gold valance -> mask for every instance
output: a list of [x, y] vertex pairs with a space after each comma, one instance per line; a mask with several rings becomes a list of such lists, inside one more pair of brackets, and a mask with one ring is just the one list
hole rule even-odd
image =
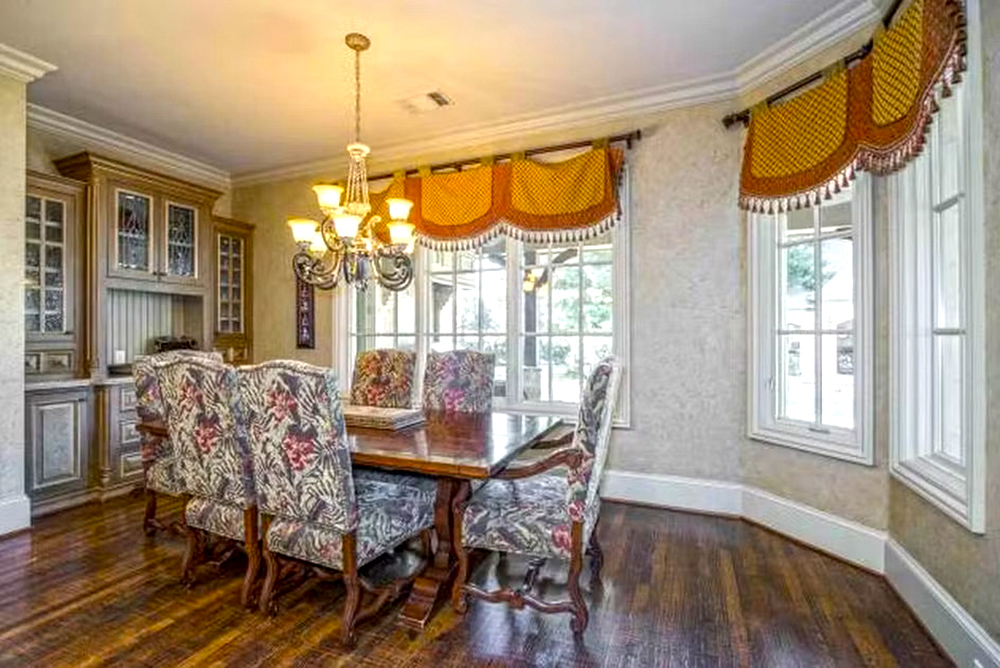
[[387, 218], [383, 203], [386, 197], [404, 196], [414, 202], [410, 217], [422, 245], [439, 249], [471, 248], [486, 242], [501, 233], [533, 242], [578, 240], [592, 237], [607, 231], [616, 221], [619, 214], [618, 190], [623, 161], [623, 150], [618, 148], [597, 148], [564, 161], [545, 163], [521, 157], [497, 164], [485, 164], [461, 171], [437, 173], [395, 179], [386, 190], [371, 196], [373, 214]]
[[965, 69], [965, 18], [960, 0], [914, 0], [892, 27], [875, 35], [872, 51], [851, 69], [833, 68], [822, 84], [786, 102], [752, 111], [741, 174], [740, 205], [748, 211], [775, 212], [815, 204], [846, 186], [858, 168], [882, 175], [897, 170], [922, 151], [925, 133], [937, 106], [935, 99], [940, 83], [940, 94], [947, 97]]

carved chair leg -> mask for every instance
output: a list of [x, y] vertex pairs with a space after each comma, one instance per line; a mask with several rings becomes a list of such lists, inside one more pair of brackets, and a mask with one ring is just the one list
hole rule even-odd
[[275, 586], [280, 570], [275, 554], [268, 549], [267, 544], [267, 535], [271, 519], [269, 515], [265, 515], [263, 519], [263, 539], [261, 542], [261, 549], [266, 568], [266, 574], [259, 598], [259, 609], [262, 614], [271, 614], [275, 611], [272, 605], [272, 598]]
[[181, 582], [189, 586], [193, 585], [194, 581], [194, 567], [199, 562], [203, 546], [203, 534], [201, 530], [193, 527], [188, 529], [187, 534], [186, 549], [182, 559], [181, 570]]
[[428, 528], [420, 532], [421, 552], [427, 557], [429, 562], [433, 560], [434, 553], [433, 546], [433, 529]]
[[146, 505], [143, 526], [144, 531], [147, 536], [154, 536], [157, 530], [155, 521], [157, 502], [156, 492], [148, 487], [145, 490]]
[[452, 607], [458, 614], [464, 614], [467, 609], [467, 596], [464, 589], [468, 579], [469, 559], [469, 554], [463, 543], [463, 522], [466, 502], [470, 493], [470, 485], [466, 480], [461, 486], [459, 491], [452, 503], [452, 527], [453, 550], [457, 558], [458, 568], [452, 588]]
[[600, 583], [604, 557], [603, 552], [597, 538], [597, 526], [595, 525], [591, 532], [588, 551], [591, 557], [590, 565], [591, 575], [591, 583], [594, 584]]
[[354, 629], [357, 620], [361, 594], [361, 587], [357, 571], [356, 534], [353, 532], [344, 536], [342, 545], [343, 579], [346, 592], [341, 628], [341, 639], [344, 646], [351, 647], [356, 643], [356, 637]]
[[245, 548], [248, 560], [247, 568], [241, 593], [241, 604], [245, 607], [253, 607], [251, 598], [252, 591], [258, 577], [261, 563], [260, 552], [260, 546], [257, 532], [258, 522], [257, 507], [244, 510]]
[[573, 522], [572, 529], [572, 549], [569, 576], [568, 588], [573, 607], [572, 613], [574, 617], [571, 623], [571, 628], [574, 634], [581, 635], [587, 627], [589, 615], [586, 604], [580, 586], [579, 577], [583, 567], [583, 541], [582, 537], [583, 529], [582, 522]]

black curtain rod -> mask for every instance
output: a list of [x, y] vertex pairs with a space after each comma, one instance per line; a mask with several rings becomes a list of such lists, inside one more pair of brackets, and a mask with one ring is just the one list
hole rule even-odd
[[[823, 78], [825, 70], [820, 70], [786, 87], [766, 98], [766, 104], [770, 105], [807, 86]], [[728, 129], [738, 122], [748, 126], [750, 119], [750, 107], [741, 111], [728, 114], [722, 120], [723, 125]], [[870, 39], [860, 48], [844, 57], [842, 61], [845, 67], [849, 66], [854, 62], [863, 58], [869, 54], [873, 47], [873, 39]], [[903, 0], [893, 0], [882, 20], [882, 25], [888, 29]]]
[[[526, 156], [555, 152], [580, 148], [585, 148], [593, 146], [596, 140], [586, 140], [529, 149], [524, 151], [493, 155], [493, 161], [510, 160], [515, 153], [522, 153]], [[481, 164], [484, 158], [476, 158], [433, 165], [429, 168], [431, 172], [452, 169], [460, 171], [463, 166]], [[607, 138], [608, 144], [622, 143], [626, 144], [627, 149], [631, 149], [633, 144], [641, 139], [641, 130], [636, 130], [625, 134], [617, 135]], [[380, 174], [368, 177], [368, 181], [375, 181], [394, 177], [399, 171]], [[405, 170], [404, 175], [414, 175], [419, 174], [419, 168]]]

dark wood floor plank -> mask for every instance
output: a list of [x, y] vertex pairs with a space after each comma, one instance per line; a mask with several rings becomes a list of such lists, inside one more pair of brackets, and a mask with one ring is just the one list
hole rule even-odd
[[[178, 582], [183, 541], [171, 535], [146, 538], [141, 531], [142, 500], [125, 498], [66, 511], [38, 520], [32, 531], [0, 541], [0, 666], [175, 666], [323, 666], [471, 668], [482, 666], [753, 666], [950, 665], [883, 579], [738, 520], [605, 503], [598, 532], [606, 554], [602, 582], [585, 592], [591, 604], [591, 623], [583, 640], [573, 640], [568, 619], [473, 601], [465, 617], [442, 608], [422, 634], [414, 635], [393, 623], [399, 602], [384, 617], [360, 626], [357, 646], [347, 653], [338, 642], [343, 587], [338, 583], [308, 581], [281, 596], [278, 617], [268, 618], [238, 606], [243, 563], [238, 557], [215, 573], [207, 568], [190, 591]], [[488, 557], [473, 573], [473, 580], [485, 586], [522, 575], [527, 562], [516, 557], [503, 558]], [[542, 570], [538, 584], [547, 596], [564, 597], [566, 564], [550, 562]], [[177, 503], [164, 499], [161, 511], [177, 511]]]

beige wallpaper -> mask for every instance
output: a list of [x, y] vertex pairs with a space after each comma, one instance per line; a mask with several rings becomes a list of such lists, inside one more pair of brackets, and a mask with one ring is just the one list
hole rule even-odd
[[996, 639], [1000, 640], [1000, 291], [996, 288], [1000, 273], [1000, 93], [996, 73], [1000, 68], [1000, 4], [992, 0], [981, 0], [983, 35], [985, 184], [986, 280], [987, 483], [985, 536], [976, 536], [955, 523], [900, 483], [892, 481], [890, 504], [890, 531], [893, 537], [921, 563]]
[[[12, 497], [23, 496], [24, 484], [24, 327], [23, 304], [24, 256], [24, 232], [23, 219], [25, 188], [25, 84], [0, 75], [0, 346], [5, 352], [0, 358], [0, 504]], [[4, 518], [0, 517], [0, 524], [4, 524]]]
[[296, 248], [286, 223], [287, 218], [301, 216], [319, 220], [321, 215], [310, 187], [314, 178], [236, 189], [233, 199], [233, 214], [235, 218], [255, 224], [253, 273], [254, 279], [254, 361], [284, 358], [294, 359], [330, 367], [333, 361], [332, 320], [332, 293], [321, 290], [315, 290], [316, 349], [297, 349], [295, 334], [295, 282], [291, 262]]

